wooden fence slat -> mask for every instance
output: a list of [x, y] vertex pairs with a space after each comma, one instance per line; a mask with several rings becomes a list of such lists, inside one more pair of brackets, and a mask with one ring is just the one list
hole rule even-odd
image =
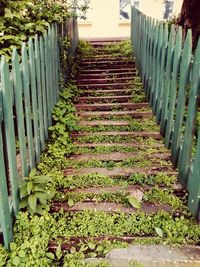
[[9, 204], [9, 198], [8, 194], [6, 177], [5, 170], [5, 165], [3, 155], [3, 148], [2, 135], [1, 126], [0, 129], [0, 173], [1, 171], [0, 180], [0, 211], [1, 217], [0, 224], [3, 232], [4, 244], [5, 247], [8, 248], [11, 241], [13, 237], [12, 230], [12, 222]]
[[19, 198], [18, 181], [18, 174], [16, 160], [16, 154], [15, 133], [14, 129], [13, 112], [12, 97], [11, 91], [13, 90], [12, 85], [10, 80], [9, 69], [8, 63], [6, 61], [4, 56], [2, 56], [1, 61], [1, 69], [2, 95], [4, 115], [4, 120], [6, 136], [6, 141], [8, 157], [9, 170], [11, 186], [12, 194], [13, 207], [14, 215], [17, 215], [18, 211]]
[[51, 92], [50, 88], [49, 69], [50, 62], [49, 59], [49, 50], [48, 37], [47, 33], [45, 33], [44, 38], [44, 44], [45, 60], [45, 72], [46, 88], [47, 104], [48, 123], [48, 126], [50, 126], [52, 121], [51, 120]]
[[17, 119], [17, 123], [18, 133], [20, 152], [20, 156], [22, 176], [24, 177], [28, 175], [28, 168], [26, 150], [26, 141], [25, 128], [24, 119], [23, 104], [22, 85], [21, 75], [20, 70], [19, 57], [16, 48], [14, 48], [13, 53], [12, 61], [12, 65], [14, 84], [14, 88], [15, 100]]
[[45, 140], [47, 140], [48, 136], [48, 118], [47, 101], [47, 90], [46, 86], [45, 71], [45, 62], [44, 47], [44, 43], [43, 36], [40, 36], [39, 42], [40, 48], [40, 53], [41, 59], [40, 57], [41, 69], [41, 83], [42, 99], [43, 107], [44, 125], [44, 130]]
[[161, 124], [160, 131], [163, 136], [165, 133], [167, 119], [168, 105], [168, 100], [170, 92], [170, 86], [172, 67], [172, 63], [174, 51], [174, 47], [175, 29], [173, 24], [171, 27], [171, 28], [170, 32], [168, 50], [167, 53], [167, 60], [165, 76], [165, 82], [163, 98], [163, 105], [161, 115]]
[[36, 76], [36, 86], [37, 96], [38, 114], [38, 123], [39, 127], [40, 145], [42, 151], [44, 148], [45, 143], [44, 130], [44, 123], [43, 108], [43, 104], [42, 99], [43, 101], [42, 94], [42, 90], [41, 85], [42, 87], [41, 80], [41, 64], [40, 51], [38, 39], [38, 38], [37, 34], [34, 39], [35, 51], [35, 58]]
[[197, 111], [197, 106], [199, 86], [200, 74], [200, 38], [198, 44], [195, 54], [193, 66], [192, 73], [191, 87], [189, 96], [188, 109], [186, 123], [185, 131], [184, 136], [184, 140], [181, 153], [179, 157], [178, 166], [180, 168], [179, 173], [179, 179], [183, 186], [187, 186], [187, 185], [189, 166], [191, 162], [192, 146], [193, 139], [195, 127]]
[[152, 99], [153, 109], [153, 113], [156, 114], [156, 109], [158, 100], [158, 96], [160, 88], [159, 87], [160, 83], [161, 69], [161, 58], [162, 54], [163, 36], [163, 23], [161, 22], [159, 23], [158, 34], [158, 41], [157, 48], [156, 61], [155, 78], [154, 98]]
[[150, 96], [149, 100], [152, 107], [153, 104], [153, 99], [155, 95], [156, 78], [156, 71], [157, 65], [156, 67], [157, 60], [157, 56], [159, 36], [158, 37], [159, 29], [159, 24], [156, 20], [155, 30], [154, 28], [155, 32], [153, 43], [153, 47], [152, 60], [152, 72], [151, 77], [152, 77], [150, 89]]
[[165, 141], [167, 148], [170, 148], [171, 146], [171, 141], [173, 128], [174, 120], [174, 115], [176, 100], [178, 83], [177, 83], [179, 71], [181, 55], [182, 51], [182, 27], [179, 27], [177, 32], [175, 42], [175, 46], [173, 62], [172, 79], [171, 77], [170, 92], [169, 97], [170, 98], [166, 99], [168, 107], [169, 106], [167, 114], [167, 121], [165, 137]]
[[34, 136], [35, 148], [36, 158], [36, 162], [39, 163], [40, 159], [41, 148], [40, 147], [40, 133], [39, 124], [38, 105], [37, 100], [36, 81], [36, 77], [35, 58], [35, 54], [33, 46], [33, 41], [31, 38], [29, 41], [29, 53], [30, 71], [31, 87], [32, 113], [33, 120]]
[[184, 115], [185, 109], [187, 88], [189, 77], [190, 64], [191, 60], [192, 46], [192, 35], [191, 30], [188, 30], [186, 39], [184, 45], [181, 64], [180, 69], [180, 78], [178, 96], [177, 106], [176, 111], [176, 115], [174, 127], [174, 131], [172, 139], [172, 148], [171, 146], [172, 154], [172, 162], [176, 167], [177, 163], [178, 155], [182, 137], [181, 134], [181, 129], [183, 122]]
[[155, 26], [155, 19], [152, 19], [151, 22], [151, 32], [150, 37], [151, 35], [150, 40], [150, 53], [149, 58], [150, 56], [149, 63], [151, 67], [152, 65], [152, 68], [149, 68], [149, 74], [148, 89], [147, 98], [150, 99], [151, 92], [151, 88], [153, 79], [153, 57], [154, 45], [154, 41], [155, 31], [153, 31], [153, 30]]
[[22, 46], [22, 70], [23, 76], [22, 74], [23, 82], [23, 92], [24, 96], [25, 112], [26, 125], [27, 133], [28, 149], [29, 161], [30, 169], [34, 168], [36, 162], [34, 148], [33, 140], [32, 125], [32, 114], [30, 96], [30, 80], [29, 67], [27, 54], [27, 50], [26, 43], [23, 43]]
[[190, 211], [196, 218], [198, 215], [200, 220], [200, 214], [198, 214], [200, 210], [200, 129], [199, 129], [197, 146], [196, 153], [195, 157], [194, 158], [193, 170], [190, 173], [188, 180], [188, 186], [187, 188], [189, 193], [188, 204]]
[[168, 31], [169, 33], [168, 25], [169, 24], [165, 23], [163, 33], [163, 39], [161, 57], [161, 64], [160, 68], [161, 68], [159, 81], [158, 88], [158, 95], [157, 97], [159, 101], [157, 101], [156, 110], [156, 115], [157, 123], [160, 123], [161, 118], [162, 106], [163, 102], [164, 86], [165, 83], [164, 82], [166, 67], [166, 60], [168, 45]]

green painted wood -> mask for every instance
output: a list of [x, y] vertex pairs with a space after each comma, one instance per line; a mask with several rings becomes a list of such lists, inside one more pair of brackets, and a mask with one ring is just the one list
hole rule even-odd
[[24, 178], [28, 175], [28, 167], [26, 151], [26, 142], [25, 127], [24, 118], [23, 105], [23, 101], [22, 78], [20, 70], [19, 57], [16, 49], [15, 47], [13, 51], [12, 62], [13, 78], [14, 84], [15, 104], [16, 108], [17, 120], [18, 136], [19, 140], [20, 156], [21, 166], [21, 173]]
[[1, 79], [2, 99], [4, 115], [4, 120], [6, 136], [6, 142], [8, 157], [8, 161], [10, 178], [10, 182], [12, 193], [12, 202], [13, 207], [14, 215], [17, 215], [18, 211], [19, 203], [18, 179], [18, 174], [16, 160], [16, 152], [15, 137], [14, 124], [13, 117], [12, 96], [11, 92], [13, 89], [10, 79], [8, 62], [7, 64], [4, 56], [2, 56], [1, 61], [1, 69], [0, 67]]
[[29, 53], [30, 71], [31, 88], [32, 112], [33, 123], [34, 133], [34, 139], [35, 147], [36, 163], [39, 163], [40, 159], [41, 148], [40, 145], [40, 135], [39, 122], [38, 105], [37, 101], [36, 76], [35, 56], [35, 52], [33, 46], [33, 40], [31, 39], [29, 39]]
[[50, 65], [49, 56], [48, 57], [49, 53], [48, 37], [47, 33], [45, 33], [44, 38], [44, 44], [45, 66], [45, 72], [46, 88], [47, 103], [47, 107], [48, 123], [49, 127], [52, 123], [51, 116], [51, 95], [50, 88], [49, 71], [49, 63]]
[[200, 164], [200, 129], [199, 129], [197, 146], [196, 153], [194, 158], [194, 162], [192, 170], [188, 178], [188, 187], [187, 187], [189, 194], [188, 202], [188, 206], [190, 210], [194, 217], [198, 217], [199, 213], [200, 203]]
[[171, 145], [172, 136], [174, 128], [174, 124], [175, 108], [177, 95], [178, 85], [178, 78], [179, 74], [180, 62], [182, 50], [182, 27], [179, 27], [176, 35], [175, 46], [173, 62], [173, 66], [171, 83], [170, 88], [170, 94], [168, 99], [166, 99], [167, 101], [167, 105], [169, 106], [167, 114], [166, 137], [165, 140], [166, 147], [170, 149]]
[[148, 18], [147, 23], [147, 37], [146, 48], [145, 59], [146, 57], [145, 66], [145, 72], [144, 85], [146, 96], [148, 93], [148, 86], [149, 68], [150, 52], [150, 36], [151, 22], [150, 18]]
[[155, 96], [156, 79], [157, 63], [157, 55], [158, 49], [159, 33], [159, 24], [156, 20], [156, 23], [154, 31], [155, 31], [153, 45], [152, 62], [152, 69], [151, 78], [152, 76], [150, 91], [150, 99], [149, 99], [151, 107], [153, 104], [153, 99]]
[[54, 78], [53, 71], [53, 67], [52, 52], [51, 54], [52, 48], [52, 37], [53, 39], [52, 31], [51, 27], [49, 27], [48, 34], [49, 51], [50, 52], [49, 55], [49, 71], [50, 87], [50, 96], [51, 94], [50, 103], [50, 113], [52, 113], [55, 101], [54, 92], [54, 85], [53, 76]]
[[46, 74], [47, 93], [47, 97], [48, 101], [47, 100], [48, 106], [48, 125], [50, 126], [52, 123], [51, 115], [52, 111], [52, 105], [53, 107], [52, 100], [52, 90], [51, 77], [51, 70], [50, 65], [51, 63], [50, 58], [50, 54], [49, 37], [49, 30], [48, 33], [44, 36], [45, 44], [45, 53], [46, 71], [45, 75]]
[[161, 63], [162, 55], [163, 37], [163, 24], [164, 23], [160, 22], [158, 27], [158, 42], [157, 46], [156, 63], [155, 79], [154, 98], [152, 99], [153, 109], [153, 113], [156, 114], [157, 103], [158, 101], [158, 96], [160, 88], [159, 89], [161, 74]]
[[149, 72], [148, 87], [148, 91], [147, 98], [150, 99], [151, 92], [151, 88], [153, 79], [153, 59], [154, 43], [154, 39], [155, 33], [154, 29], [155, 25], [155, 19], [152, 19], [151, 22], [151, 33], [150, 37], [151, 35], [150, 48], [150, 56], [149, 63], [151, 67], [150, 69], [149, 67]]
[[56, 85], [56, 72], [57, 72], [56, 68], [57, 64], [56, 55], [56, 43], [55, 45], [56, 41], [55, 30], [55, 25], [52, 25], [52, 51], [54, 51], [54, 53], [52, 53], [53, 68], [52, 70], [53, 74], [52, 78], [53, 76], [53, 86], [54, 100], [53, 107], [54, 107], [57, 101], [57, 97], [58, 93]]
[[151, 59], [152, 61], [152, 54], [153, 36], [152, 34], [153, 22], [152, 18], [150, 18], [149, 23], [149, 29], [148, 33], [149, 39], [148, 37], [149, 41], [148, 49], [147, 60], [147, 64], [146, 79], [146, 83], [145, 88], [146, 86], [146, 93], [148, 99], [150, 95], [150, 90], [151, 74], [151, 68], [148, 67], [152, 64]]
[[43, 112], [44, 130], [45, 140], [49, 139], [48, 138], [48, 118], [47, 101], [47, 90], [46, 86], [45, 71], [45, 62], [44, 45], [44, 41], [43, 36], [40, 36], [39, 42], [40, 48], [40, 54], [41, 72], [41, 90], [42, 94]]
[[38, 123], [39, 127], [40, 143], [41, 150], [43, 150], [45, 145], [45, 139], [44, 128], [44, 124], [43, 105], [42, 91], [41, 68], [41, 64], [40, 49], [39, 44], [38, 37], [36, 34], [34, 41], [35, 53], [35, 57], [36, 75], [36, 85], [37, 95], [38, 113]]
[[22, 74], [23, 84], [23, 91], [24, 97], [25, 113], [26, 127], [27, 135], [28, 149], [29, 161], [30, 169], [34, 168], [36, 165], [36, 161], [35, 156], [33, 139], [32, 126], [32, 114], [30, 96], [30, 80], [29, 67], [27, 54], [27, 50], [26, 43], [23, 43], [22, 46], [22, 70], [23, 76]]
[[4, 242], [4, 246], [7, 248], [9, 247], [9, 243], [10, 243], [13, 237], [12, 230], [12, 222], [10, 209], [9, 204], [9, 198], [8, 194], [6, 177], [5, 170], [5, 165], [3, 155], [3, 150], [2, 133], [1, 126], [0, 129], [0, 173], [1, 171], [0, 180], [0, 215], [1, 213], [0, 220], [0, 224], [2, 229]]
[[182, 146], [182, 150], [178, 160], [179, 174], [179, 179], [181, 183], [183, 186], [187, 186], [188, 174], [189, 168], [191, 161], [192, 149], [192, 145], [196, 121], [198, 98], [199, 85], [200, 75], [200, 40], [199, 40], [197, 48], [195, 54], [192, 72], [191, 88], [189, 96], [188, 109], [187, 117], [183, 143]]
[[168, 49], [167, 56], [167, 60], [165, 76], [165, 81], [163, 99], [163, 105], [161, 115], [161, 124], [160, 131], [162, 135], [165, 135], [166, 124], [167, 122], [168, 102], [170, 91], [171, 76], [172, 68], [172, 64], [174, 51], [174, 47], [175, 31], [174, 25], [172, 25], [171, 28], [170, 32]]
[[184, 45], [181, 63], [180, 70], [180, 78], [178, 96], [175, 121], [174, 127], [174, 131], [172, 139], [172, 144], [171, 148], [172, 152], [172, 161], [175, 166], [177, 165], [177, 162], [179, 150], [182, 138], [181, 130], [182, 124], [183, 126], [183, 121], [185, 109], [186, 95], [186, 91], [189, 80], [189, 75], [191, 58], [192, 48], [192, 35], [191, 30], [188, 30], [186, 39]]
[[169, 33], [168, 25], [169, 24], [165, 23], [163, 31], [163, 39], [161, 51], [161, 59], [160, 72], [159, 79], [157, 101], [156, 110], [156, 117], [157, 123], [160, 123], [161, 118], [162, 106], [163, 102], [164, 86], [164, 82], [166, 67], [166, 60], [168, 45], [168, 31]]

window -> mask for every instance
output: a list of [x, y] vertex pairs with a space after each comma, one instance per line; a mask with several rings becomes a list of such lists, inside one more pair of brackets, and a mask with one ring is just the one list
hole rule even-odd
[[132, 0], [120, 0], [120, 20], [130, 20], [131, 16], [131, 5], [136, 6], [134, 7], [139, 8], [139, 0], [138, 1]]
[[172, 0], [171, 1], [169, 0], [165, 0], [164, 3], [164, 14], [163, 18], [166, 19], [170, 19], [172, 17], [173, 11], [173, 4], [174, 4]]

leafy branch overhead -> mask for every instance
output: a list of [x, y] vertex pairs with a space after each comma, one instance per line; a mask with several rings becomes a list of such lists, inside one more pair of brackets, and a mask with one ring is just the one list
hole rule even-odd
[[19, 48], [22, 42], [27, 40], [28, 38], [37, 34], [41, 34], [45, 32], [48, 28], [51, 23], [59, 22], [58, 23], [62, 22], [68, 17], [75, 16], [75, 10], [77, 10], [76, 13], [83, 18], [84, 18], [88, 8], [88, 0], [81, 1], [73, 1], [73, 4], [68, 1], [64, 0], [24, 0], [20, 1], [2, 0], [0, 3], [0, 55], [6, 54], [8, 58], [11, 56], [13, 46]]

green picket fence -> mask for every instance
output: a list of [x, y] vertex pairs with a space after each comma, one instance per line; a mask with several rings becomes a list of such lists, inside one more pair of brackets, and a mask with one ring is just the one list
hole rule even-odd
[[59, 95], [59, 78], [61, 69], [60, 62], [60, 48], [59, 44], [68, 36], [70, 36], [71, 45], [70, 52], [73, 57], [78, 41], [77, 25], [75, 19], [69, 19], [61, 25], [52, 25], [44, 35], [29, 39], [28, 43], [23, 43], [21, 48], [20, 57], [16, 49], [13, 50], [11, 67], [6, 61], [4, 56], [1, 57], [0, 68], [0, 123], [1, 121], [0, 133], [0, 223], [4, 244], [7, 247], [12, 238], [12, 228], [13, 218], [17, 215], [19, 207], [19, 182], [20, 178], [28, 175], [31, 169], [35, 167], [40, 160], [40, 155], [45, 146], [45, 142], [48, 137], [48, 128], [51, 124], [51, 114]]
[[171, 151], [172, 163], [179, 169], [179, 174], [178, 178], [182, 185], [188, 190], [189, 196], [188, 205], [192, 214], [200, 220], [200, 124], [200, 107], [200, 103], [199, 99], [200, 95], [200, 39], [194, 55], [192, 53], [192, 35], [189, 29], [187, 35], [184, 41], [182, 39], [182, 27], [175, 28], [174, 24], [169, 29], [167, 24], [156, 20], [146, 16], [132, 6], [131, 38], [137, 63], [147, 96], [157, 121], [160, 125], [160, 133], [164, 136], [166, 145]]

